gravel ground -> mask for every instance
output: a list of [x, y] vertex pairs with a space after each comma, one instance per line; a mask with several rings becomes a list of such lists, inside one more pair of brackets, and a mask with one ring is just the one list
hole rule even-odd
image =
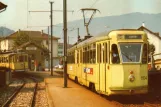
[[38, 84], [37, 93], [36, 94], [35, 107], [49, 107], [47, 98], [47, 94], [45, 88], [45, 83], [43, 82], [39, 83]]

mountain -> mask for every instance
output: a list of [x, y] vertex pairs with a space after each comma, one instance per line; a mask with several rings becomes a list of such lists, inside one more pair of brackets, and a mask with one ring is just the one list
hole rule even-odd
[[[120, 15], [112, 16], [101, 17], [93, 18], [89, 26], [89, 31], [91, 35], [95, 35], [102, 32], [106, 32], [115, 29], [129, 28], [133, 28], [135, 29], [139, 28], [142, 24], [144, 21], [145, 27], [154, 32], [158, 32], [161, 33], [161, 13], [155, 14], [140, 13], [136, 12], [137, 13], [132, 13]], [[76, 42], [77, 38], [77, 30], [70, 31], [70, 29], [77, 28], [79, 27], [80, 31], [80, 35], [82, 39], [86, 34], [85, 27], [84, 28], [83, 18], [82, 20], [78, 20], [70, 22], [68, 22], [68, 29], [69, 43], [72, 44]], [[59, 41], [63, 41], [63, 32], [62, 28], [63, 24], [61, 23], [62, 24], [57, 24], [53, 29], [53, 35], [56, 35], [62, 39]]]
[[7, 36], [15, 32], [15, 31], [12, 30], [5, 27], [0, 27], [0, 36]]

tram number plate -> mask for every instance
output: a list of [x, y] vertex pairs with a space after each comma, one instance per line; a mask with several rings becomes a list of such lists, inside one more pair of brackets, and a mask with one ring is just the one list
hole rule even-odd
[[147, 76], [141, 76], [141, 80], [147, 80]]

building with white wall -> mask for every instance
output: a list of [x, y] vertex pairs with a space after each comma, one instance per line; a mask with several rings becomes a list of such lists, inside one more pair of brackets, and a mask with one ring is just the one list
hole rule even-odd
[[[155, 47], [155, 53], [153, 54], [161, 53], [161, 47], [160, 49], [161, 45], [161, 38], [158, 32], [157, 33], [150, 30], [144, 26], [141, 26], [141, 27], [137, 29], [142, 30], [146, 32], [149, 40], [149, 43], [154, 45]], [[161, 59], [161, 55], [157, 56], [153, 57], [156, 59]]]

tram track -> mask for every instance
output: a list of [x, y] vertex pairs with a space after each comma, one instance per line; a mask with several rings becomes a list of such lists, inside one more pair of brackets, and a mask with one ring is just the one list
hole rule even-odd
[[2, 104], [2, 107], [8, 107], [9, 105], [19, 92], [24, 86], [25, 84], [24, 82], [23, 85], [19, 88], [8, 98], [6, 102], [3, 103], [5, 104]]
[[8, 103], [6, 102], [10, 102], [14, 97], [17, 93], [18, 91], [19, 90], [23, 87], [24, 83], [24, 81], [22, 79], [14, 78], [12, 82], [7, 86], [0, 88], [0, 106], [2, 107]]
[[14, 107], [23, 106], [34, 107], [35, 103], [36, 94], [38, 83], [37, 81], [32, 78], [33, 79], [29, 78], [26, 78], [24, 84], [14, 92], [11, 96], [12, 97], [10, 97], [3, 103], [2, 107]]
[[36, 99], [35, 101], [37, 92], [38, 84], [38, 83], [36, 79], [32, 77], [33, 78], [29, 77], [32, 79], [33, 79], [34, 83], [35, 81], [34, 93], [32, 97], [31, 103], [31, 107], [34, 107], [35, 103]]
[[[21, 106], [36, 107], [49, 107], [47, 96], [45, 84], [42, 78], [37, 76], [32, 75], [22, 72], [24, 73], [16, 73], [14, 76], [14, 77], [24, 79], [25, 77], [26, 81], [26, 84], [27, 86], [27, 84], [34, 85], [30, 87], [25, 86], [27, 87], [25, 88], [27, 89], [23, 92], [21, 92], [25, 87], [20, 90], [19, 94], [24, 93], [29, 93], [27, 94], [23, 97], [22, 95], [16, 102], [16, 97], [14, 102], [14, 100], [10, 101], [13, 103], [13, 102], [16, 104], [10, 104], [9, 107]], [[24, 97], [29, 97], [28, 101], [26, 101], [27, 99], [26, 100], [22, 98], [26, 98]], [[24, 102], [20, 102], [21, 99]], [[32, 91], [32, 95], [30, 95], [31, 93]], [[28, 81], [30, 82], [27, 82]]]
[[37, 85], [35, 84], [38, 84], [34, 82], [36, 81], [30, 78], [27, 78], [27, 82], [23, 88], [21, 89], [19, 93], [9, 106], [11, 107], [20, 106], [26, 106], [33, 107], [34, 105], [34, 99], [35, 101], [34, 97], [35, 99]]

